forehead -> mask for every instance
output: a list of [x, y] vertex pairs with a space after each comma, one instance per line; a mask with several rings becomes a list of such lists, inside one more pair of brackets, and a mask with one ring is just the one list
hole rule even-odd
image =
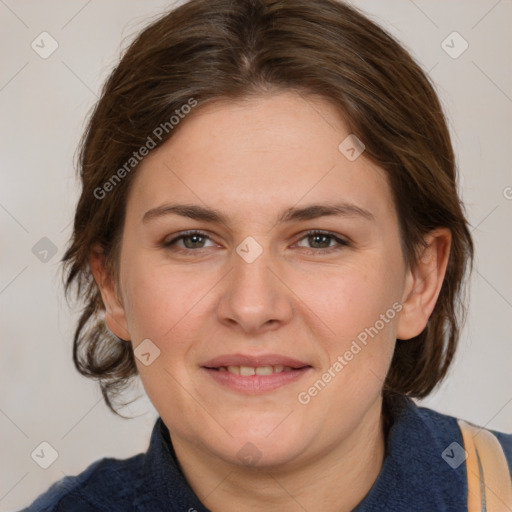
[[129, 210], [143, 211], [177, 198], [187, 202], [213, 206], [233, 215], [252, 213], [259, 218], [275, 215], [275, 211], [301, 203], [326, 202], [350, 202], [373, 212], [377, 216], [393, 210], [390, 191], [384, 171], [362, 155], [354, 160], [349, 159], [341, 143], [353, 136], [338, 110], [326, 100], [288, 92], [247, 98], [239, 101], [217, 101], [198, 108], [181, 122], [181, 126], [171, 138], [147, 156], [137, 170], [129, 201]]

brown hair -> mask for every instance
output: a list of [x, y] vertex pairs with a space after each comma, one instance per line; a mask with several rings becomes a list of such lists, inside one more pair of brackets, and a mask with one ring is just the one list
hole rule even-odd
[[137, 372], [131, 344], [116, 340], [106, 331], [102, 317], [104, 306], [97, 286], [90, 272], [89, 259], [93, 245], [100, 243], [110, 270], [115, 276], [127, 195], [138, 163], [130, 160], [151, 138], [158, 146], [172, 136], [174, 128], [171, 121], [191, 99], [200, 105], [216, 99], [236, 98], [281, 89], [317, 95], [332, 101], [339, 109], [351, 129], [366, 146], [365, 155], [386, 170], [399, 219], [404, 256], [409, 265], [414, 265], [425, 234], [440, 226], [451, 229], [452, 245], [447, 271], [437, 304], [423, 332], [413, 340], [398, 341], [384, 388], [384, 396], [395, 393], [424, 398], [446, 374], [455, 352], [463, 312], [459, 298], [467, 266], [473, 255], [473, 245], [458, 195], [454, 156], [444, 115], [430, 80], [398, 42], [354, 8], [334, 0], [190, 0], [151, 24], [138, 35], [106, 82], [82, 140], [79, 156], [82, 191], [76, 211], [72, 240], [64, 256], [67, 294], [75, 284], [77, 296], [85, 305], [75, 332], [73, 358], [79, 373], [98, 379], [107, 404], [115, 413], [114, 400]]

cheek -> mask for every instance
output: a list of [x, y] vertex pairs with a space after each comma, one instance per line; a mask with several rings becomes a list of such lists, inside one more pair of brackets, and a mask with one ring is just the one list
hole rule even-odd
[[400, 276], [389, 271], [384, 259], [370, 258], [365, 266], [349, 266], [321, 281], [325, 284], [320, 294], [320, 288], [315, 288], [319, 293], [311, 293], [307, 301], [311, 308], [328, 328], [328, 335], [318, 340], [326, 354], [326, 371], [331, 370], [328, 375], [324, 375], [330, 389], [324, 396], [325, 401], [331, 404], [350, 403], [361, 400], [367, 401], [371, 394], [379, 394], [390, 364], [395, 344], [397, 322], [401, 306], [398, 300], [400, 296]]
[[[348, 339], [354, 339], [367, 328], [372, 327], [400, 296], [399, 276], [386, 271], [386, 266], [381, 258], [369, 258], [365, 264], [347, 265], [341, 268], [333, 269], [332, 272], [310, 278], [307, 286], [303, 287], [303, 296], [307, 298], [306, 302], [324, 323], [328, 327], [335, 346], [339, 343], [339, 349], [343, 348]], [[389, 321], [386, 326], [394, 322]]]
[[[191, 273], [175, 268], [138, 261], [135, 256], [126, 261], [126, 266], [129, 270], [124, 277], [125, 310], [136, 357], [136, 362], [142, 383], [150, 399], [160, 414], [172, 415], [176, 410], [180, 410], [180, 417], [191, 418], [197, 417], [198, 413], [194, 400], [190, 400], [190, 396], [195, 394], [194, 386], [190, 379], [190, 355], [196, 344], [197, 339], [205, 338], [204, 310], [208, 298], [204, 296], [212, 286], [207, 279], [195, 279]], [[150, 348], [151, 358], [149, 366], [137, 357], [139, 343], [148, 338], [157, 348]], [[172, 417], [171, 423], [176, 431], [183, 425]]]
[[173, 268], [165, 265], [155, 265], [148, 261], [142, 262], [133, 258], [127, 262], [126, 268], [131, 269], [126, 274], [124, 282], [125, 309], [132, 339], [136, 341], [146, 338], [162, 340], [173, 332], [182, 328], [182, 324], [186, 324], [189, 316], [200, 303], [206, 292], [211, 287], [207, 276], [203, 275], [204, 279], [198, 279], [189, 271], [184, 271], [178, 267]]

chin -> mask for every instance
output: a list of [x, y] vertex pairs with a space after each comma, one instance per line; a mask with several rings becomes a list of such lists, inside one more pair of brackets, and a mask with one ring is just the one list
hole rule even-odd
[[282, 415], [276, 422], [273, 415], [272, 420], [250, 421], [244, 420], [230, 426], [226, 425], [226, 429], [232, 437], [224, 435], [221, 443], [215, 446], [214, 451], [219, 452], [219, 447], [221, 448], [219, 456], [231, 464], [247, 466], [258, 468], [274, 468], [288, 464], [297, 458], [304, 450], [307, 439], [297, 424], [287, 423], [292, 418], [293, 413], [283, 421], [286, 415]]

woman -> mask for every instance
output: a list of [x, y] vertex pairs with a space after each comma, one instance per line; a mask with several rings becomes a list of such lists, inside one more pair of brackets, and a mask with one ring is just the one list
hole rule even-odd
[[[512, 435], [470, 430], [456, 419], [415, 405], [411, 397], [425, 398], [445, 376], [455, 353], [461, 322], [460, 293], [474, 248], [457, 192], [454, 156], [447, 127], [437, 96], [421, 69], [395, 40], [353, 8], [333, 0], [192, 0], [164, 16], [142, 32], [109, 78], [90, 121], [80, 152], [82, 191], [76, 212], [73, 237], [65, 257], [68, 291], [74, 286], [85, 307], [75, 334], [74, 359], [79, 372], [99, 380], [105, 401], [114, 411], [119, 392], [137, 373], [159, 415], [147, 453], [126, 460], [102, 459], [78, 476], [65, 478], [25, 510], [351, 511], [472, 510], [474, 505], [512, 507], [508, 474], [512, 460]], [[478, 436], [490, 441], [499, 463], [489, 464], [486, 449], [472, 446]]]

